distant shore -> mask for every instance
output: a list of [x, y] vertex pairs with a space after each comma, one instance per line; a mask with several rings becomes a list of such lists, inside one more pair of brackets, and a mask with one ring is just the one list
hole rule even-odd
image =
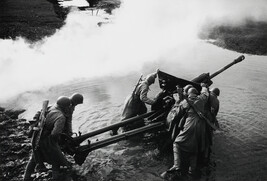
[[56, 4], [51, 3], [45, 0], [0, 0], [0, 39], [15, 39], [18, 37], [23, 37], [29, 41], [33, 42], [38, 41], [47, 36], [53, 35], [56, 31], [58, 29], [64, 25], [64, 19], [57, 14], [55, 10]]
[[221, 25], [212, 26], [212, 27], [203, 28], [202, 32], [200, 32], [199, 37], [202, 39], [213, 39], [212, 44], [216, 45], [223, 48], [239, 52], [240, 53], [244, 53], [256, 55], [267, 55], [267, 22], [258, 21], [258, 22], [248, 20], [243, 24], [239, 26]]
[[[2, 0], [0, 3], [0, 39], [15, 39], [18, 37], [23, 37], [30, 42], [36, 42], [47, 36], [53, 35], [55, 31], [64, 25], [64, 19], [68, 10], [58, 6], [57, 1], [45, 0], [30, 0], [26, 1], [22, 0]], [[214, 40], [211, 44], [227, 49], [243, 53], [258, 55], [267, 55], [267, 22], [257, 22], [249, 21], [241, 26], [234, 26], [218, 25], [211, 27], [205, 28], [199, 33], [199, 37], [205, 40], [210, 39]]]

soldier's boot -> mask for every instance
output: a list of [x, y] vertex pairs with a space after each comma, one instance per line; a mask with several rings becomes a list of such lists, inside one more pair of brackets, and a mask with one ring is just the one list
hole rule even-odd
[[174, 178], [178, 178], [182, 176], [181, 171], [181, 169], [174, 165], [173, 167], [172, 167], [168, 170], [164, 172], [159, 176], [162, 178], [168, 180], [173, 180]]
[[167, 179], [168, 180], [173, 178], [171, 177], [180, 177], [182, 175], [181, 168], [181, 154], [178, 147], [178, 144], [174, 143], [173, 146], [174, 163], [174, 164], [171, 168], [164, 172], [160, 175], [163, 179]]
[[189, 158], [190, 164], [188, 171], [188, 176], [195, 179], [199, 178], [201, 175], [200, 171], [197, 167], [197, 156], [195, 155], [193, 156], [192, 156]]
[[173, 149], [174, 163], [173, 167], [170, 169], [168, 170], [173, 171], [177, 171], [181, 172], [181, 153], [180, 151], [177, 143], [174, 143], [173, 145]]

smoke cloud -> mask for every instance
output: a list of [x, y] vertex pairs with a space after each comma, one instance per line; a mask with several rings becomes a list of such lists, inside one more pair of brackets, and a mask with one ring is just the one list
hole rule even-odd
[[[0, 40], [0, 49], [2, 50], [0, 56], [0, 88], [1, 90], [0, 101], [3, 101], [21, 92], [46, 87], [79, 78], [89, 78], [113, 75], [125, 75], [132, 71], [140, 71], [145, 63], [163, 60], [183, 60], [187, 53], [191, 51], [197, 41], [197, 33], [202, 24], [208, 20], [219, 21], [232, 24], [241, 23], [249, 17], [255, 20], [267, 21], [267, 3], [263, 0], [238, 0], [234, 1], [212, 0], [204, 0], [200, 1], [194, 0], [183, 1], [179, 0], [148, 0], [144, 1], [138, 0], [134, 1], [123, 1], [120, 8], [116, 10], [112, 16], [108, 16], [100, 12], [99, 15], [91, 15], [91, 12], [84, 12], [76, 10], [72, 11], [68, 16], [66, 20], [66, 24], [52, 36], [44, 38], [43, 40], [34, 44], [27, 43], [24, 39], [20, 38], [16, 40]], [[182, 65], [189, 65], [190, 61], [181, 62]], [[98, 26], [98, 22], [106, 22], [102, 26]]]

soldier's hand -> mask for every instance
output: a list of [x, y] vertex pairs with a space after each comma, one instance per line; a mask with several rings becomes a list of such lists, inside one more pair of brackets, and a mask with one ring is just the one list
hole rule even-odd
[[39, 131], [41, 129], [38, 127], [33, 127], [32, 130], [35, 131]]
[[74, 132], [73, 133], [72, 131], [71, 136], [75, 135], [77, 138], [78, 134], [79, 133]]
[[163, 99], [165, 103], [165, 107], [171, 105], [175, 102], [173, 97], [169, 96], [167, 96], [164, 98]]

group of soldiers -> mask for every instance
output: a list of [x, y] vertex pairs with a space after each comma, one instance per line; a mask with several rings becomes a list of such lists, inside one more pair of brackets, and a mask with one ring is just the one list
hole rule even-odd
[[[72, 116], [76, 106], [83, 103], [83, 97], [80, 93], [75, 93], [69, 97], [64, 96], [60, 96], [57, 100], [55, 104], [49, 107], [45, 114], [46, 114], [45, 123], [42, 129], [42, 133], [38, 145], [37, 149], [33, 149], [33, 152], [27, 165], [23, 180], [26, 181], [30, 181], [34, 179], [31, 176], [35, 170], [40, 171], [46, 171], [47, 169], [44, 163], [45, 162], [52, 165], [52, 180], [59, 180], [62, 175], [62, 169], [65, 173], [72, 167], [69, 161], [65, 157], [60, 147], [60, 134], [64, 133], [70, 136], [73, 134], [72, 129]], [[32, 148], [36, 147], [36, 144], [34, 134], [32, 136]], [[37, 112], [33, 119], [38, 119], [40, 116], [40, 112]], [[34, 131], [39, 131], [38, 129]]]
[[[218, 97], [221, 91], [217, 88], [212, 88], [209, 90], [208, 84], [201, 83], [202, 90], [200, 92], [195, 88], [189, 84], [184, 87], [177, 86], [176, 96], [172, 95], [171, 99], [166, 99], [166, 105], [168, 101], [175, 102], [167, 115], [166, 120], [170, 124], [171, 137], [173, 144], [173, 151], [174, 163], [172, 167], [161, 175], [164, 179], [169, 174], [174, 174], [178, 175], [189, 174], [196, 177], [199, 164], [208, 161], [210, 156], [211, 150], [213, 131], [219, 128], [219, 125], [216, 117], [219, 110], [219, 102]], [[131, 95], [126, 100], [122, 114], [123, 120], [134, 116], [141, 115], [147, 112], [147, 108], [145, 104], [152, 105], [156, 102], [157, 95], [154, 99], [148, 98], [149, 85], [152, 85], [157, 77], [157, 73], [154, 73], [147, 75], [145, 79], [139, 82]], [[111, 135], [117, 134], [117, 130], [112, 130]]]
[[209, 159], [211, 151], [212, 139], [213, 131], [217, 129], [219, 125], [216, 117], [219, 110], [219, 102], [218, 97], [221, 91], [217, 88], [213, 88], [209, 91], [207, 84], [202, 83], [201, 85], [202, 89], [200, 93], [196, 88], [195, 89], [192, 85], [188, 85], [183, 88], [178, 88], [179, 97], [172, 108], [167, 117], [167, 121], [174, 125], [172, 137], [173, 141], [173, 154], [174, 162], [172, 167], [161, 175], [164, 179], [169, 174], [174, 174], [180, 176], [184, 174], [188, 174], [192, 176], [197, 176], [198, 170], [200, 163], [207, 162]]
[[[172, 136], [174, 163], [172, 167], [161, 175], [164, 179], [168, 174], [180, 174], [187, 173], [194, 175], [197, 169], [199, 158], [208, 158], [212, 141], [213, 126], [219, 126], [216, 117], [219, 110], [219, 102], [218, 98], [220, 91], [217, 87], [210, 90], [206, 84], [202, 83], [202, 90], [200, 92], [190, 84], [182, 88], [177, 87], [177, 94], [179, 95], [174, 98], [175, 102], [167, 116], [167, 120], [173, 127], [173, 132]], [[34, 179], [30, 175], [36, 170], [45, 170], [44, 161], [52, 165], [52, 180], [59, 180], [62, 167], [66, 170], [71, 169], [71, 164], [65, 157], [60, 147], [60, 134], [64, 133], [72, 137], [72, 115], [76, 106], [83, 103], [83, 95], [76, 93], [70, 97], [62, 96], [58, 98], [56, 103], [48, 109], [38, 149], [34, 150], [28, 163], [26, 169], [24, 176], [24, 181], [29, 181]], [[157, 73], [151, 73], [144, 80], [140, 80], [131, 95], [126, 99], [122, 115], [122, 120], [146, 113], [148, 108], [145, 104], [152, 105], [157, 101], [148, 97], [149, 86], [152, 85], [157, 77]], [[111, 135], [117, 135], [118, 128], [111, 131]], [[39, 118], [38, 114], [34, 117]], [[128, 131], [126, 126], [125, 131]]]

